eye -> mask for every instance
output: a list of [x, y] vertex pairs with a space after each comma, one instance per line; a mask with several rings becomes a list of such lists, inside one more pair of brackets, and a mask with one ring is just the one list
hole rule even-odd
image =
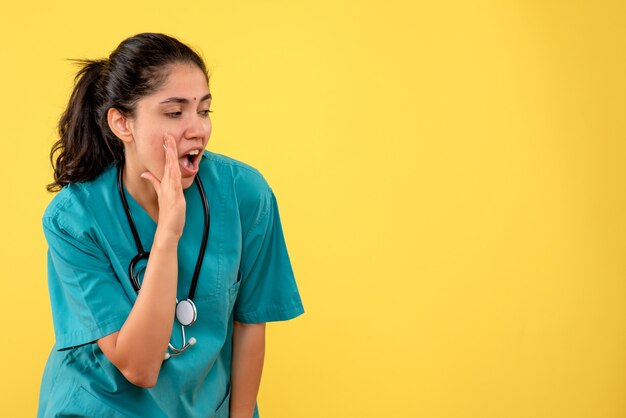
[[212, 111], [207, 109], [208, 110], [203, 110], [199, 112], [200, 115], [204, 117], [208, 117], [208, 114], [211, 113], [212, 113]]
[[182, 112], [178, 111], [174, 112], [170, 112], [166, 113], [167, 116], [171, 118], [179, 118], [182, 114]]

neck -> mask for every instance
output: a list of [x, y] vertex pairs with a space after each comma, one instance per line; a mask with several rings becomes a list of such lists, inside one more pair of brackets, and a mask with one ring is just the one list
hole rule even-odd
[[139, 169], [133, 163], [126, 160], [124, 163], [123, 179], [122, 179], [127, 191], [135, 200], [148, 214], [155, 222], [157, 222], [159, 210], [158, 209], [158, 196], [151, 183], [147, 180], [140, 177], [141, 173]]

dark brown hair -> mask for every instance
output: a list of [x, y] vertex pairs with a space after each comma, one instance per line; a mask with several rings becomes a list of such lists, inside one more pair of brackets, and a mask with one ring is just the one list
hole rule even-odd
[[54, 181], [47, 186], [48, 191], [54, 192], [71, 183], [93, 180], [109, 165], [124, 158], [124, 149], [122, 143], [109, 128], [107, 120], [107, 110], [114, 107], [127, 116], [132, 117], [138, 100], [154, 92], [167, 80], [168, 67], [177, 63], [192, 63], [202, 70], [208, 80], [207, 69], [201, 57], [189, 47], [172, 37], [163, 34], [151, 33], [142, 33], [124, 40], [110, 55], [108, 59], [94, 60], [77, 60], [81, 68], [76, 75], [74, 88], [65, 111], [60, 118], [58, 127], [60, 139], [53, 145], [50, 155], [51, 162], [54, 170]]

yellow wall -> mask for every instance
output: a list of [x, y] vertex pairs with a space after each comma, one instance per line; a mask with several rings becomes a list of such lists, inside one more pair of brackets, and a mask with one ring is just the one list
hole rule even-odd
[[307, 313], [295, 321], [269, 325], [267, 361], [259, 400], [264, 418], [376, 417], [479, 418], [626, 417], [626, 196], [625, 191], [626, 5], [622, 0], [608, 1], [397, 1], [111, 1], [94, 3], [74, 0], [62, 2], [10, 2], [3, 6], [0, 21], [2, 48], [0, 116], [2, 122], [0, 272], [2, 344], [0, 350], [0, 416], [34, 416], [41, 372], [53, 338], [46, 283], [45, 246], [39, 218], [52, 196], [43, 189], [52, 176], [47, 157], [55, 135], [55, 123], [67, 100], [75, 68], [63, 59], [105, 56], [126, 36], [143, 31], [168, 32], [202, 49], [212, 72], [214, 134], [208, 148], [251, 163], [264, 173], [278, 195], [286, 235]]

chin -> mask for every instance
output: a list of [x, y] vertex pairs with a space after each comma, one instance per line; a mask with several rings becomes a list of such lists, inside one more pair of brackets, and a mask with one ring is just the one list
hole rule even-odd
[[183, 189], [187, 189], [194, 183], [195, 175], [194, 177], [184, 178], [181, 179], [181, 184]]

